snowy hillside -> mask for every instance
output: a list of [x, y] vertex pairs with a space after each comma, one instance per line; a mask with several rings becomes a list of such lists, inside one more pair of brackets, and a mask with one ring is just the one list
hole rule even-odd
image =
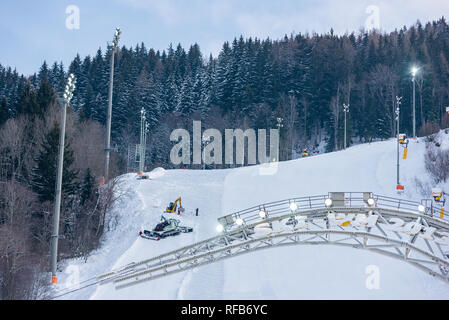
[[[128, 191], [126, 196], [113, 212], [110, 224], [115, 227], [104, 235], [102, 248], [92, 255], [85, 264], [82, 260], [62, 262], [60, 290], [73, 280], [73, 273], [79, 271], [80, 282], [115, 269], [215, 236], [218, 217], [262, 203], [301, 196], [318, 195], [341, 191], [367, 191], [382, 195], [399, 197], [396, 191], [396, 140], [389, 141], [359, 145], [344, 151], [281, 163], [275, 172], [262, 166], [216, 171], [190, 171], [186, 170], [160, 171], [153, 175], [153, 180], [137, 180], [135, 175], [123, 176], [121, 189]], [[307, 246], [272, 249], [246, 255], [117, 291], [111, 284], [89, 287], [62, 298], [64, 299], [449, 299], [449, 285], [405, 263], [367, 251], [328, 246]], [[430, 195], [419, 194], [424, 189], [432, 187], [432, 181], [426, 171], [424, 162], [425, 140], [411, 141], [407, 160], [401, 160], [401, 183], [406, 186], [406, 193], [400, 197], [418, 201]], [[156, 226], [166, 206], [181, 195], [186, 212], [181, 218], [182, 224], [194, 227], [196, 232], [158, 241], [145, 240], [138, 237], [138, 232]], [[371, 265], [379, 266], [380, 272], [380, 290], [370, 290], [366, 288], [366, 268]], [[439, 134], [443, 146], [449, 145], [449, 135]], [[193, 213], [196, 208], [200, 209], [198, 218]]]

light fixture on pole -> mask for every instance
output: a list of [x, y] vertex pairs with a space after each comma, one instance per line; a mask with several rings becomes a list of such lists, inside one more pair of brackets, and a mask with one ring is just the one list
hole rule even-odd
[[120, 28], [116, 28], [112, 46], [111, 58], [110, 69], [109, 92], [108, 97], [108, 104], [107, 127], [106, 139], [105, 158], [105, 166], [104, 179], [104, 183], [108, 182], [109, 178], [109, 167], [111, 147], [111, 136], [112, 114], [112, 108], [113, 90], [115, 54], [117, 51], [120, 38], [121, 32]]
[[344, 149], [348, 148], [347, 147], [347, 115], [349, 112], [349, 104], [343, 104], [344, 110], [343, 109], [344, 113]]
[[280, 117], [278, 118], [277, 119], [277, 126], [279, 130], [284, 127], [283, 123], [284, 119]]
[[416, 84], [416, 76], [419, 70], [420, 69], [415, 66], [413, 66], [411, 72], [412, 76], [413, 88], [413, 137], [415, 140], [417, 136], [416, 133], [416, 93], [415, 95], [416, 89], [415, 90]]
[[55, 203], [53, 221], [53, 229], [51, 237], [51, 262], [52, 284], [57, 284], [58, 280], [56, 273], [57, 271], [57, 254], [59, 234], [59, 229], [60, 213], [62, 189], [63, 167], [64, 156], [65, 138], [65, 130], [66, 122], [67, 106], [71, 101], [73, 97], [73, 93], [76, 87], [76, 81], [73, 73], [69, 75], [67, 84], [62, 98], [58, 98], [58, 101], [62, 109], [61, 118], [60, 138], [59, 147], [58, 164], [55, 195]]

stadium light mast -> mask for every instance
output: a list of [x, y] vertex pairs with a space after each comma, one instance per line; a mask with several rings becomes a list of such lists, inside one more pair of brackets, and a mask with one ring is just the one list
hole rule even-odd
[[347, 115], [349, 112], [349, 104], [343, 104], [344, 110], [344, 116], [345, 114], [344, 121], [344, 149], [348, 148], [347, 147]]
[[146, 112], [144, 108], [142, 108], [141, 111], [141, 129], [140, 140], [140, 144], [139, 153], [140, 151], [139, 160], [139, 174], [143, 174], [143, 172], [145, 169], [146, 146], [147, 134], [148, 128], [149, 126], [146, 120]]
[[416, 76], [419, 70], [420, 69], [415, 66], [413, 66], [411, 70], [413, 86], [413, 137], [415, 140], [417, 136], [416, 133], [416, 93], [415, 95], [416, 89]]
[[112, 46], [111, 61], [110, 68], [111, 68], [110, 72], [109, 89], [108, 104], [107, 127], [106, 139], [105, 158], [105, 162], [104, 183], [107, 183], [109, 179], [109, 165], [110, 161], [111, 143], [111, 136], [112, 110], [113, 88], [114, 74], [115, 54], [117, 51], [120, 38], [121, 32], [120, 28], [116, 28], [116, 29]]
[[76, 86], [76, 81], [73, 73], [69, 75], [67, 84], [62, 98], [58, 98], [58, 101], [62, 109], [61, 116], [60, 141], [59, 146], [58, 164], [55, 195], [55, 203], [53, 221], [53, 229], [51, 237], [51, 260], [52, 284], [57, 284], [58, 280], [56, 273], [57, 271], [57, 254], [59, 234], [59, 229], [60, 213], [62, 189], [63, 167], [64, 156], [65, 138], [66, 117], [67, 111], [67, 106], [73, 98], [73, 93]]
[[400, 108], [402, 97], [400, 97], [396, 96], [397, 104], [396, 112], [397, 130], [397, 190], [402, 190], [403, 188], [400, 183], [400, 124]]
[[203, 170], [206, 170], [206, 157], [205, 148], [210, 142], [211, 144], [211, 137], [209, 136], [203, 136], [202, 143], [203, 150], [202, 154], [203, 166]]

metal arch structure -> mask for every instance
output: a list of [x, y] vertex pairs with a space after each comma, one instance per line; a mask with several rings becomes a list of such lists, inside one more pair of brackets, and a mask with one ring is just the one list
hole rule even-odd
[[426, 208], [422, 203], [376, 195], [369, 192], [338, 192], [320, 196], [296, 198], [261, 205], [225, 216], [218, 219], [223, 231], [217, 236], [168, 253], [123, 267], [87, 281], [83, 287], [99, 284], [113, 283], [116, 289], [121, 289], [245, 254], [273, 248], [302, 245], [332, 245], [367, 250], [406, 262], [433, 276], [442, 280], [449, 284], [449, 220], [441, 216], [438, 208]]

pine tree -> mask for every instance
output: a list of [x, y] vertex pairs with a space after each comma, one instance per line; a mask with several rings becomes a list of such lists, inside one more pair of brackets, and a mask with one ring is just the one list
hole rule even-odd
[[80, 192], [80, 202], [81, 206], [83, 206], [92, 198], [94, 194], [95, 182], [95, 178], [92, 174], [90, 168], [88, 168], [84, 177]]
[[2, 98], [0, 105], [0, 128], [9, 118], [9, 112], [7, 102], [5, 98]]
[[[38, 155], [35, 160], [36, 165], [33, 169], [32, 176], [32, 185], [33, 189], [38, 195], [38, 197], [41, 202], [54, 201], [55, 195], [55, 190], [59, 149], [59, 143], [60, 129], [58, 124], [55, 124], [54, 126], [47, 134], [44, 138]], [[75, 181], [77, 174], [71, 167], [74, 161], [74, 157], [73, 152], [70, 148], [68, 143], [66, 142], [64, 152], [62, 192], [64, 198], [74, 194], [77, 189], [77, 185]]]
[[55, 102], [56, 96], [56, 95], [48, 79], [44, 78], [39, 89], [37, 93], [37, 101], [39, 105], [39, 113], [38, 111], [39, 116], [43, 117], [51, 104]]
[[41, 67], [37, 77], [39, 86], [45, 81], [49, 81], [51, 77], [51, 73], [49, 69], [46, 61], [45, 60], [43, 64]]
[[40, 110], [38, 101], [37, 96], [35, 92], [31, 87], [31, 83], [27, 82], [24, 89], [21, 94], [18, 100], [16, 108], [16, 116], [24, 114], [32, 116], [40, 114]]
[[180, 94], [179, 93], [177, 104], [176, 111], [186, 116], [188, 116], [194, 112], [196, 108], [195, 109], [193, 94], [193, 86], [191, 77], [187, 76], [189, 77], [186, 77], [183, 83]]

